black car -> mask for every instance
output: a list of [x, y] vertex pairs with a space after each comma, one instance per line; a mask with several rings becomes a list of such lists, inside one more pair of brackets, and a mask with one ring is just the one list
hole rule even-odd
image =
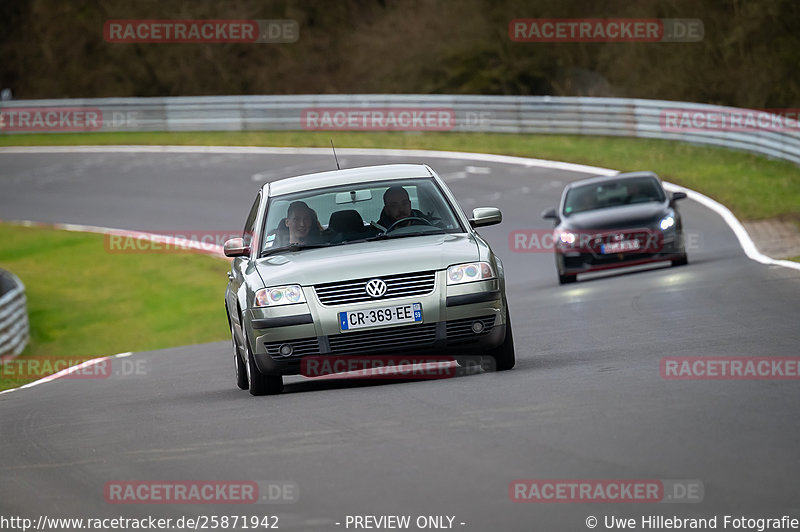
[[555, 255], [558, 277], [561, 284], [574, 282], [580, 273], [668, 260], [675, 266], [688, 264], [681, 216], [674, 202], [687, 197], [684, 192], [666, 193], [657, 175], [651, 172], [633, 172], [610, 176], [598, 176], [570, 183], [563, 192], [559, 208], [542, 212], [543, 219], [555, 219]]

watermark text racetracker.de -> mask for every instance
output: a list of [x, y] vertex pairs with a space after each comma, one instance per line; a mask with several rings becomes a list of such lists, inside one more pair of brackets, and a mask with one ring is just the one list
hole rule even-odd
[[800, 109], [794, 108], [746, 109], [728, 109], [714, 110], [681, 108], [661, 109], [660, 116], [660, 128], [666, 132], [701, 132], [716, 131], [749, 132], [769, 131], [774, 132], [793, 132], [800, 133]]
[[142, 120], [138, 111], [129, 111], [107, 110], [91, 107], [5, 107], [0, 110], [0, 133], [49, 132], [90, 132], [108, 129], [136, 129], [141, 126]]
[[153, 44], [188, 43], [293, 43], [299, 39], [299, 26], [297, 21], [286, 19], [264, 20], [195, 19], [187, 20], [156, 19], [112, 19], [105, 22], [103, 32], [105, 41], [111, 43], [149, 43]]
[[149, 361], [141, 358], [131, 358], [121, 355], [114, 357], [105, 357], [97, 359], [89, 359], [85, 357], [51, 356], [40, 356], [32, 355], [15, 358], [0, 359], [0, 378], [11, 379], [38, 379], [60, 373], [60, 378], [69, 379], [104, 379], [114, 376], [143, 376], [150, 373]]
[[[145, 233], [141, 232], [121, 230], [112, 230], [104, 235], [104, 248], [109, 253], [130, 253], [134, 254], [145, 253], [185, 253], [190, 252], [217, 253], [224, 245], [226, 241], [230, 239], [243, 237], [242, 230], [215, 230], [189, 229], [187, 230], [159, 230]], [[245, 240], [250, 240], [250, 235], [244, 235]]]
[[704, 23], [698, 19], [617, 18], [520, 18], [509, 21], [508, 36], [513, 42], [534, 43], [649, 42], [700, 42], [704, 36]]
[[508, 490], [511, 501], [521, 503], [698, 503], [704, 500], [704, 483], [696, 479], [659, 480], [657, 479], [525, 479], [510, 482]]
[[661, 377], [666, 380], [800, 380], [800, 357], [777, 357], [759, 356], [755, 357], [739, 356], [697, 356], [693, 357], [663, 357], [660, 364]]
[[146, 504], [283, 504], [298, 502], [300, 494], [297, 482], [287, 481], [165, 481], [110, 481], [103, 486], [106, 503], [127, 505]]
[[451, 378], [457, 375], [454, 357], [447, 355], [394, 355], [390, 356], [368, 355], [352, 355], [328, 356], [306, 356], [301, 361], [300, 374], [306, 377], [347, 378], [362, 377], [372, 379], [436, 379]]
[[304, 130], [365, 130], [388, 131], [448, 131], [456, 128], [456, 114], [454, 108], [402, 107], [314, 107], [303, 109], [301, 116], [301, 125]]
[[[607, 230], [603, 229], [563, 231], [555, 231], [551, 229], [519, 229], [509, 232], [508, 242], [510, 251], [517, 253], [552, 253], [556, 248], [560, 251], [600, 249], [601, 245], [608, 252], [641, 253], [657, 253], [663, 251], [665, 244], [663, 231], [648, 229], [611, 229]], [[693, 232], [684, 232], [683, 241], [684, 246], [687, 251], [700, 249], [703, 245], [703, 238], [701, 233]]]

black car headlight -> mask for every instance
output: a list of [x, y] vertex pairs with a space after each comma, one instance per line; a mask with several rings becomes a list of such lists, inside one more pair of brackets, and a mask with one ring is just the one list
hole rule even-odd
[[558, 238], [557, 243], [562, 246], [567, 246], [574, 247], [578, 240], [578, 234], [568, 231], [560, 231], [558, 234]]
[[676, 222], [675, 218], [673, 214], [669, 214], [659, 221], [659, 226], [662, 231], [666, 231], [674, 227]]

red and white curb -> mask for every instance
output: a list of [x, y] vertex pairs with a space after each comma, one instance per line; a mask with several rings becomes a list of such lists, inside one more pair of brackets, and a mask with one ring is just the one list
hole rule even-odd
[[126, 238], [157, 244], [163, 244], [168, 243], [172, 248], [206, 254], [221, 258], [225, 258], [222, 246], [203, 242], [197, 240], [140, 231], [78, 224], [52, 223], [40, 222], [25, 220], [13, 220], [5, 222], [12, 224], [28, 227], [38, 227], [69, 231], [93, 233]]
[[18, 390], [34, 387], [45, 383], [50, 382], [70, 374], [80, 371], [104, 361], [115, 358], [125, 358], [131, 356], [133, 352], [127, 352], [110, 356], [100, 357], [88, 360], [76, 365], [69, 367], [37, 380], [18, 387], [6, 390], [0, 391], [0, 395], [6, 394]]

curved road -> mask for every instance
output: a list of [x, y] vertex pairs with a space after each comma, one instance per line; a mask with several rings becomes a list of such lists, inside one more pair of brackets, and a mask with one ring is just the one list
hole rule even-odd
[[[558, 286], [551, 253], [515, 253], [508, 245], [511, 230], [549, 228], [538, 213], [556, 203], [564, 183], [586, 174], [503, 163], [416, 157], [339, 155], [343, 167], [396, 162], [427, 162], [445, 178], [465, 209], [493, 204], [503, 209], [504, 223], [482, 230], [506, 264], [509, 300], [514, 316], [518, 366], [507, 374], [464, 373], [453, 379], [414, 382], [314, 381], [291, 377], [282, 396], [255, 398], [235, 388], [227, 342], [139, 353], [125, 359], [145, 366], [147, 375], [58, 381], [0, 396], [0, 516], [101, 517], [125, 516], [276, 515], [283, 530], [344, 530], [347, 515], [454, 516], [453, 528], [465, 530], [586, 530], [587, 516], [597, 516], [604, 531], [604, 516], [634, 517], [640, 530], [642, 515], [709, 517], [727, 515], [758, 517], [800, 516], [799, 381], [678, 381], [661, 379], [658, 363], [666, 356], [799, 356], [800, 272], [747, 260], [732, 232], [718, 215], [690, 200], [680, 203], [687, 231], [696, 236], [687, 268], [649, 267], [630, 272], [606, 274], [568, 286]], [[150, 230], [237, 230], [260, 181], [332, 168], [331, 155], [167, 153], [0, 153], [0, 217]], [[703, 483], [703, 502], [672, 504], [512, 504], [508, 484], [517, 479], [690, 479]], [[106, 482], [130, 481], [243, 480], [291, 482], [299, 488], [299, 501], [290, 504], [226, 505], [112, 505], [103, 498]], [[226, 281], [220, 278], [220, 306]]]

